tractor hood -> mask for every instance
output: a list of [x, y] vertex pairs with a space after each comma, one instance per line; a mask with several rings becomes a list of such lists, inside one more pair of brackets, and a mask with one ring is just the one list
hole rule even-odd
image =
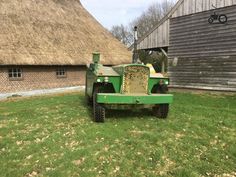
[[112, 67], [108, 67], [101, 65], [98, 66], [97, 75], [100, 76], [120, 76]]

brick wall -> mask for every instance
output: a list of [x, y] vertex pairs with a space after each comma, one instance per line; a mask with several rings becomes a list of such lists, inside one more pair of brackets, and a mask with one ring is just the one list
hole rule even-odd
[[[63, 67], [51, 66], [18, 66], [17, 68], [21, 68], [23, 72], [23, 76], [21, 80], [13, 80], [9, 79], [8, 74], [8, 69], [11, 68], [16, 68], [15, 66], [0, 66], [0, 93], [6, 93], [22, 91], [26, 91], [40, 89], [58, 88], [65, 87], [74, 86], [85, 85], [85, 79], [86, 67], [84, 66], [67, 66]], [[65, 68], [66, 70], [66, 76], [65, 78], [61, 78], [57, 77], [56, 72], [57, 68]]]

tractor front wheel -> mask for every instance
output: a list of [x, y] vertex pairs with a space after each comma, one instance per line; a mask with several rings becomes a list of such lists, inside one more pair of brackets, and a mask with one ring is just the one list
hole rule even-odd
[[169, 109], [169, 104], [162, 104], [158, 105], [155, 105], [153, 108], [153, 112], [155, 116], [159, 118], [166, 119], [168, 115]]
[[86, 93], [85, 95], [85, 99], [87, 106], [92, 106], [93, 104], [92, 105], [93, 102], [92, 98], [90, 98]]
[[[153, 110], [154, 117], [155, 115], [158, 118], [166, 119], [168, 115], [169, 109], [169, 104], [158, 104], [154, 106], [152, 110]], [[156, 85], [158, 86], [154, 88], [154, 93], [157, 93], [164, 94], [168, 93], [168, 86], [166, 85]]]
[[93, 117], [95, 122], [102, 123], [105, 121], [105, 108], [96, 101], [97, 99], [97, 93], [99, 93], [99, 88], [95, 88], [93, 95]]

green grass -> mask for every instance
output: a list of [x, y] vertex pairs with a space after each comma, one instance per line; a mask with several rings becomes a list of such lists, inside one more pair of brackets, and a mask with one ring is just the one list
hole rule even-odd
[[92, 110], [85, 105], [85, 101], [82, 92], [64, 95], [29, 98], [4, 102], [0, 102], [0, 176], [7, 176], [12, 177], [25, 176], [114, 176], [211, 176], [236, 175], [236, 95], [220, 95], [180, 93], [174, 93], [174, 102], [171, 106], [169, 118], [165, 120], [157, 119], [151, 115], [151, 111], [143, 110], [133, 112], [129, 111], [108, 111], [105, 125], [91, 122]]

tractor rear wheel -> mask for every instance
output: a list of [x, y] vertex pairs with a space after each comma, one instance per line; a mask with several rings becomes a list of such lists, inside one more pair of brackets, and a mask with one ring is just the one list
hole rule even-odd
[[93, 119], [95, 122], [102, 123], [105, 121], [105, 108], [96, 101], [97, 99], [97, 93], [100, 93], [98, 86], [97, 88], [95, 88], [93, 95]]
[[227, 22], [228, 20], [227, 16], [223, 14], [219, 16], [219, 22], [223, 24]]
[[169, 104], [162, 104], [158, 105], [155, 105], [153, 108], [153, 112], [155, 116], [159, 118], [166, 119], [168, 115], [169, 109]]

